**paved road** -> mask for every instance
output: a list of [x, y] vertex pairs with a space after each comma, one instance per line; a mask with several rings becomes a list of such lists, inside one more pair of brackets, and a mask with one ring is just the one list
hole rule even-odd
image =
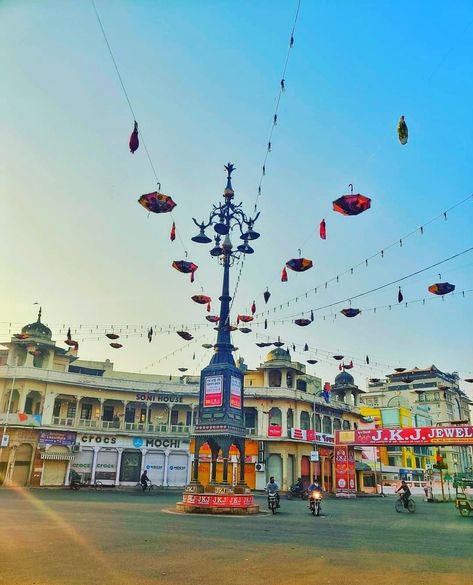
[[0, 583], [11, 585], [178, 585], [280, 585], [366, 585], [370, 582], [385, 585], [473, 585], [473, 518], [462, 518], [451, 504], [426, 504], [418, 498], [416, 514], [397, 514], [394, 510], [394, 498], [365, 498], [347, 501], [326, 498], [323, 503], [324, 517], [311, 517], [304, 502], [282, 500], [281, 512], [274, 516], [264, 514], [254, 517], [206, 517], [175, 514], [172, 510], [179, 494], [144, 494], [137, 492], [46, 490], [3, 490], [0, 495]]

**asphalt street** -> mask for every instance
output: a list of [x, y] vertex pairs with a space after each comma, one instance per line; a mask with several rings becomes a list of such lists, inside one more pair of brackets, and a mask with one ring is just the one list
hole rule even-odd
[[[262, 514], [252, 517], [229, 517], [182, 515], [173, 510], [181, 494], [163, 492], [144, 494], [138, 491], [117, 491], [20, 489], [12, 490], [1, 489], [0, 494], [0, 584], [11, 585], [91, 585], [106, 583], [112, 585], [176, 585], [184, 582], [188, 585], [241, 584], [318, 584], [355, 585], [373, 582], [386, 584], [471, 585], [473, 581], [473, 517], [462, 518], [452, 504], [428, 504], [417, 498], [416, 514], [396, 513], [393, 498], [362, 498], [355, 500], [323, 499], [323, 517], [314, 517], [309, 513], [306, 502], [282, 500], [277, 515]], [[265, 499], [257, 496], [257, 502], [265, 509]]]

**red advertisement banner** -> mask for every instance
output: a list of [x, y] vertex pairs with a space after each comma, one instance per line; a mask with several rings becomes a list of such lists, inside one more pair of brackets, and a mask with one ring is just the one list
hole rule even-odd
[[183, 503], [189, 505], [216, 507], [246, 507], [254, 505], [254, 499], [253, 495], [237, 494], [225, 494], [221, 495], [207, 494], [201, 494], [183, 493]]
[[204, 407], [212, 407], [221, 406], [223, 402], [223, 375], [218, 375], [216, 376], [207, 376], [204, 381]]
[[355, 464], [354, 449], [351, 447], [339, 445], [335, 449], [335, 475], [336, 495], [341, 496], [349, 496], [354, 495], [356, 487], [355, 478]]
[[421, 427], [386, 429], [375, 429], [340, 431], [336, 431], [336, 445], [367, 445], [371, 446], [382, 445], [458, 445], [473, 444], [473, 426], [463, 426], [445, 427], [438, 426], [434, 427]]
[[268, 429], [268, 436], [273, 437], [280, 437], [282, 434], [282, 427], [278, 425], [270, 425]]

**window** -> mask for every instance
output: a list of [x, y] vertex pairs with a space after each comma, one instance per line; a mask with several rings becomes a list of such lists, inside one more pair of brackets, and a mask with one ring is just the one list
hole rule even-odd
[[114, 407], [109, 405], [103, 407], [102, 420], [105, 421], [111, 421], [113, 420], [114, 412]]
[[60, 415], [61, 405], [61, 401], [59, 400], [55, 400], [53, 411], [53, 416], [55, 417], [59, 417]]
[[321, 432], [321, 420], [320, 415], [316, 414], [314, 416], [314, 425], [315, 431], [320, 432]]
[[288, 389], [293, 387], [293, 375], [291, 371], [288, 371], [286, 375], [286, 381]]
[[300, 421], [301, 429], [305, 430], [309, 430], [310, 428], [310, 417], [308, 412], [306, 411], [302, 411], [300, 415]]
[[[33, 414], [33, 398], [29, 396], [30, 397], [27, 397], [25, 402], [24, 413], [27, 414]], [[58, 416], [60, 415], [56, 415], [54, 416]]]
[[172, 410], [171, 413], [171, 423], [172, 425], [176, 425], [178, 424], [179, 412], [178, 410]]
[[281, 387], [281, 371], [279, 370], [271, 370], [269, 373], [269, 386], [272, 387]]
[[127, 407], [125, 413], [125, 422], [130, 423], [134, 423], [135, 417], [135, 408], [133, 407]]
[[75, 418], [76, 412], [76, 403], [72, 402], [68, 402], [67, 411], [67, 418]]
[[256, 428], [256, 414], [254, 410], [255, 409], [245, 409], [244, 414], [245, 427], [248, 428]]
[[323, 418], [323, 432], [327, 434], [332, 434], [332, 422], [330, 418], [331, 417], [325, 416]]
[[333, 423], [333, 429], [334, 431], [339, 430], [341, 430], [341, 420], [337, 418], [334, 418]]
[[297, 390], [305, 392], [307, 391], [307, 384], [305, 380], [297, 379], [296, 382], [296, 386]]
[[88, 420], [92, 419], [92, 405], [90, 404], [83, 404], [81, 410], [81, 419]]
[[186, 426], [190, 426], [192, 423], [192, 411], [188, 410], [190, 411], [186, 411]]
[[350, 429], [350, 421], [346, 420], [343, 420], [343, 429], [346, 430]]

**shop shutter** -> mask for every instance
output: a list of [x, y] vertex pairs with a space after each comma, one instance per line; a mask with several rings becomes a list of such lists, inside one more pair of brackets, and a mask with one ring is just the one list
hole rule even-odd
[[170, 454], [169, 458], [168, 467], [168, 473], [167, 482], [169, 486], [182, 486], [186, 485], [187, 481], [188, 469], [188, 458], [187, 454], [183, 453], [178, 453], [174, 454]]
[[164, 482], [164, 474], [165, 456], [164, 452], [151, 452], [146, 453], [144, 468], [147, 470], [150, 481], [154, 484], [162, 486]]
[[118, 457], [118, 453], [116, 449], [100, 449], [97, 455], [97, 459], [95, 479], [104, 483], [104, 485], [114, 485], [116, 478]]

